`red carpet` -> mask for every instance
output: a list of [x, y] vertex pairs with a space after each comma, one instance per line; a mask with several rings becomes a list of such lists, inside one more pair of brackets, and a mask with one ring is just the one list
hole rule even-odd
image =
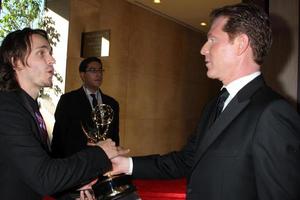
[[[184, 179], [178, 179], [176, 180], [134, 180], [134, 183], [137, 189], [137, 191], [140, 196], [142, 200], [185, 200], [186, 194], [185, 196], [186, 186], [186, 180]], [[54, 200], [54, 199], [50, 197], [46, 197], [42, 200]]]
[[56, 200], [54, 198], [46, 196], [46, 197], [43, 198], [43, 200]]
[[186, 196], [185, 194], [186, 190], [186, 180], [184, 179], [180, 179], [176, 180], [134, 180], [134, 183], [137, 189], [138, 194], [139, 194], [142, 199], [143, 200], [184, 200]]

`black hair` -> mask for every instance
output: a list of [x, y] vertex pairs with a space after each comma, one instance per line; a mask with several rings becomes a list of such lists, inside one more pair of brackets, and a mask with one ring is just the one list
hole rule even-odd
[[79, 66], [79, 72], [86, 72], [86, 70], [88, 66], [89, 63], [94, 62], [98, 62], [101, 66], [102, 68], [102, 63], [100, 59], [96, 57], [89, 57], [81, 61], [81, 62]]

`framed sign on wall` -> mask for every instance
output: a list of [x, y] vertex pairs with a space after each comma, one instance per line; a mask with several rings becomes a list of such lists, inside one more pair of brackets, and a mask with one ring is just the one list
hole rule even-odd
[[81, 57], [85, 58], [93, 56], [98, 57], [108, 57], [109, 55], [110, 41], [110, 30], [101, 30], [103, 31], [84, 32], [82, 33], [81, 42]]

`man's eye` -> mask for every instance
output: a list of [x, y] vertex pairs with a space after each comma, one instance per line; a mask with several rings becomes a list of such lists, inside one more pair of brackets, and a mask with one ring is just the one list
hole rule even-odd
[[44, 51], [40, 51], [39, 50], [38, 55], [44, 55]]
[[87, 69], [86, 72], [97, 73], [103, 73], [104, 71], [104, 69], [98, 69], [90, 68], [92, 69]]

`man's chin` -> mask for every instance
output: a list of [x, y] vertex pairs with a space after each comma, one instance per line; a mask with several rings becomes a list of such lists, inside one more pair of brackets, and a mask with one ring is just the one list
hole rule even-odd
[[98, 90], [101, 84], [94, 84], [92, 88], [97, 90], [97, 88]]
[[100, 87], [100, 86], [102, 83], [102, 81], [96, 81], [94, 84], [95, 87]]
[[213, 74], [208, 70], [206, 74], [208, 78], [213, 79], [215, 78]]
[[53, 85], [52, 81], [51, 83], [46, 83], [43, 87], [47, 88], [51, 88]]

